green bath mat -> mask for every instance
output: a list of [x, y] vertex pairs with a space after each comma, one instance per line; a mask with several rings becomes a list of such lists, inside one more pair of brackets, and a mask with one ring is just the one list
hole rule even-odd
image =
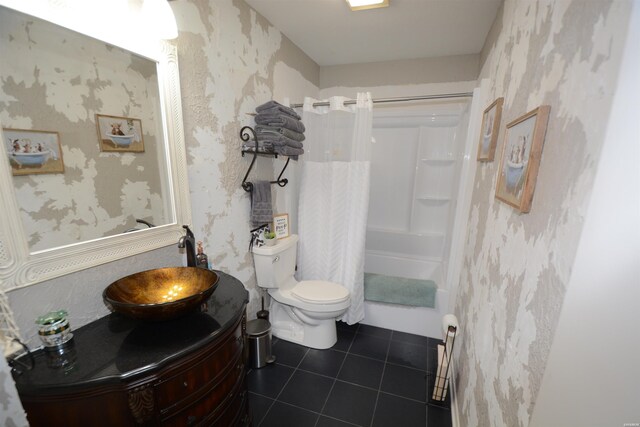
[[437, 287], [434, 281], [396, 277], [370, 273], [365, 273], [364, 282], [365, 300], [370, 301], [421, 307], [435, 308], [435, 299]]

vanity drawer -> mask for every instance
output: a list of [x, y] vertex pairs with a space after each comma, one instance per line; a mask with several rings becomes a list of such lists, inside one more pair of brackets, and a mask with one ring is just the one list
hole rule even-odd
[[156, 405], [162, 413], [173, 412], [190, 403], [196, 395], [202, 394], [202, 388], [209, 389], [212, 384], [219, 382], [222, 377], [231, 373], [238, 372], [242, 365], [242, 357], [243, 341], [241, 325], [238, 325], [216, 350], [210, 349], [211, 353], [207, 355], [201, 360], [192, 365], [187, 366], [176, 374], [162, 380], [155, 385]]
[[243, 407], [237, 402], [242, 402], [246, 399], [245, 372], [244, 366], [241, 362], [241, 358], [237, 358], [240, 369], [232, 369], [219, 383], [212, 385], [211, 389], [201, 396], [194, 398], [190, 405], [183, 409], [179, 413], [170, 416], [162, 421], [162, 425], [167, 427], [180, 426], [204, 425], [208, 426], [213, 425], [222, 425], [228, 426], [232, 424], [219, 424], [214, 420], [219, 419], [235, 419], [237, 412]]

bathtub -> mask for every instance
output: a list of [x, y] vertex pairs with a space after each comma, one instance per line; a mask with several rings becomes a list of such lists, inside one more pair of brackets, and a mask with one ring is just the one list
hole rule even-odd
[[425, 336], [436, 337], [441, 337], [441, 320], [448, 306], [448, 292], [442, 288], [444, 283], [443, 278], [444, 267], [441, 254], [444, 243], [444, 236], [434, 233], [417, 234], [398, 231], [367, 228], [365, 259], [365, 272], [392, 276], [433, 280], [438, 286], [435, 309], [365, 301], [365, 318], [361, 323]]

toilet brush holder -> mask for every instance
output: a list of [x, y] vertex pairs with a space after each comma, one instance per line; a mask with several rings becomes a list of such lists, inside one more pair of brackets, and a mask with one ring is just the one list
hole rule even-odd
[[258, 319], [263, 319], [267, 321], [269, 321], [269, 311], [264, 309], [264, 295], [261, 299], [261, 309], [262, 310], [258, 311], [256, 315]]

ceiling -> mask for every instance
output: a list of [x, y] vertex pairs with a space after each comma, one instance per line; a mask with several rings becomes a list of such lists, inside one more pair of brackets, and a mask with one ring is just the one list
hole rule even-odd
[[244, 0], [262, 15], [321, 66], [371, 62], [479, 53], [502, 0], [390, 0], [390, 7], [352, 12], [345, 0]]

